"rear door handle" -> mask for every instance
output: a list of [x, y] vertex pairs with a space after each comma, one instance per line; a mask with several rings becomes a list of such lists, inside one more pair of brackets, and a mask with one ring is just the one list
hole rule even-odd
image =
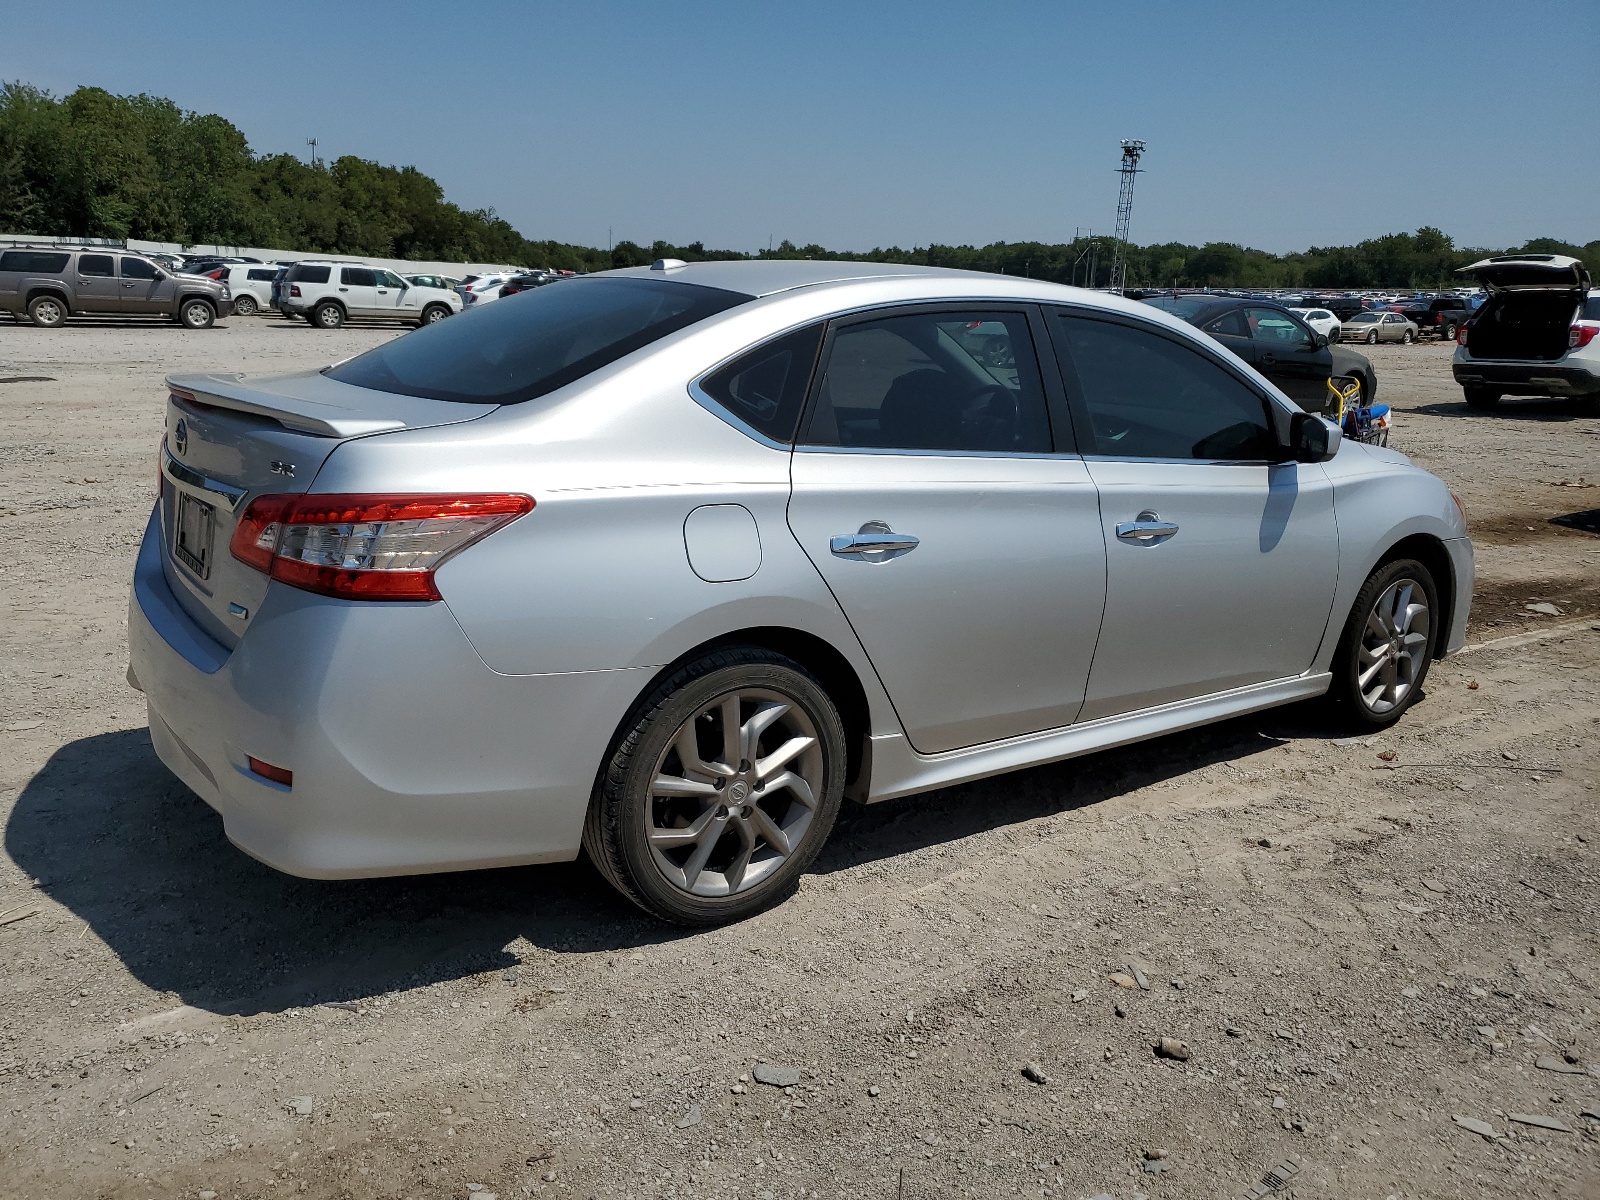
[[1179, 530], [1178, 524], [1160, 519], [1160, 514], [1147, 510], [1140, 513], [1135, 520], [1117, 524], [1115, 532], [1118, 539], [1143, 544], [1154, 544], [1174, 536]]
[[882, 561], [911, 551], [921, 543], [914, 535], [895, 533], [882, 521], [872, 521], [864, 524], [855, 535], [836, 535], [830, 539], [830, 550], [836, 556], [871, 556], [871, 561]]

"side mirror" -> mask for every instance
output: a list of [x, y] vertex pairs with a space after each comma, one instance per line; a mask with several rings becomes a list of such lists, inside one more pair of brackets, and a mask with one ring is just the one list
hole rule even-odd
[[155, 272], [153, 277], [157, 282], [165, 279], [169, 276], [166, 272], [158, 268]]
[[1339, 426], [1314, 414], [1299, 411], [1291, 416], [1288, 450], [1290, 459], [1303, 463], [1315, 463], [1329, 461], [1335, 456], [1342, 435]]
[[1327, 347], [1330, 343], [1327, 335], [1320, 332], [1315, 332], [1314, 335], [1316, 345], [1319, 349]]

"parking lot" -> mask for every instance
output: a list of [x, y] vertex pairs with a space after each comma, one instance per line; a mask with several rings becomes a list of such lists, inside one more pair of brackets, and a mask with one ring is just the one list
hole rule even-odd
[[[581, 864], [366, 882], [309, 882], [274, 873], [229, 846], [216, 815], [170, 776], [150, 751], [141, 696], [126, 685], [125, 610], [134, 554], [150, 507], [169, 371], [274, 372], [326, 364], [397, 335], [393, 328], [314, 329], [273, 318], [240, 316], [207, 331], [128, 323], [0, 327], [0, 801], [5, 834], [0, 870], [0, 1195], [467, 1197], [648, 1197], [1239, 1196], [1275, 1169], [1299, 1197], [1594, 1196], [1600, 1189], [1600, 817], [1600, 415], [1565, 401], [1506, 401], [1496, 413], [1468, 412], [1441, 343], [1366, 348], [1398, 420], [1391, 444], [1443, 478], [1463, 498], [1480, 571], [1467, 652], [1435, 666], [1425, 699], [1392, 731], [1361, 741], [1331, 738], [1315, 711], [1288, 709], [851, 813], [793, 900], [738, 926], [693, 934], [644, 920]], [[760, 1063], [800, 1069], [793, 1087], [758, 1082]], [[1152, 1053], [1161, 1037], [1186, 1042], [1186, 1059]]]

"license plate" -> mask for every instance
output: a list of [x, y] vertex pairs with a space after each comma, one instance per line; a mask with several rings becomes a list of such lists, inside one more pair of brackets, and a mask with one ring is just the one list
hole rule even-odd
[[179, 492], [173, 544], [174, 555], [201, 579], [209, 578], [215, 521], [215, 508], [185, 493]]

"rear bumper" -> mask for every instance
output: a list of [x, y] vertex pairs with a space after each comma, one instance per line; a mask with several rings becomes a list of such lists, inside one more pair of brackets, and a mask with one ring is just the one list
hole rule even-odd
[[[525, 676], [499, 675], [481, 662], [445, 604], [349, 604], [274, 584], [232, 653], [211, 640], [182, 610], [161, 573], [159, 531], [152, 519], [138, 557], [129, 613], [130, 672], [147, 697], [152, 744], [164, 764], [222, 816], [227, 837], [251, 856], [290, 874], [321, 878], [376, 876], [567, 860], [576, 856], [592, 783], [617, 723], [651, 674], [645, 669]], [[284, 787], [249, 772], [249, 755], [293, 771], [293, 787]]]
[[1455, 380], [1463, 386], [1491, 386], [1511, 395], [1562, 396], [1600, 395], [1600, 373], [1582, 368], [1534, 362], [1453, 362], [1452, 369]]

